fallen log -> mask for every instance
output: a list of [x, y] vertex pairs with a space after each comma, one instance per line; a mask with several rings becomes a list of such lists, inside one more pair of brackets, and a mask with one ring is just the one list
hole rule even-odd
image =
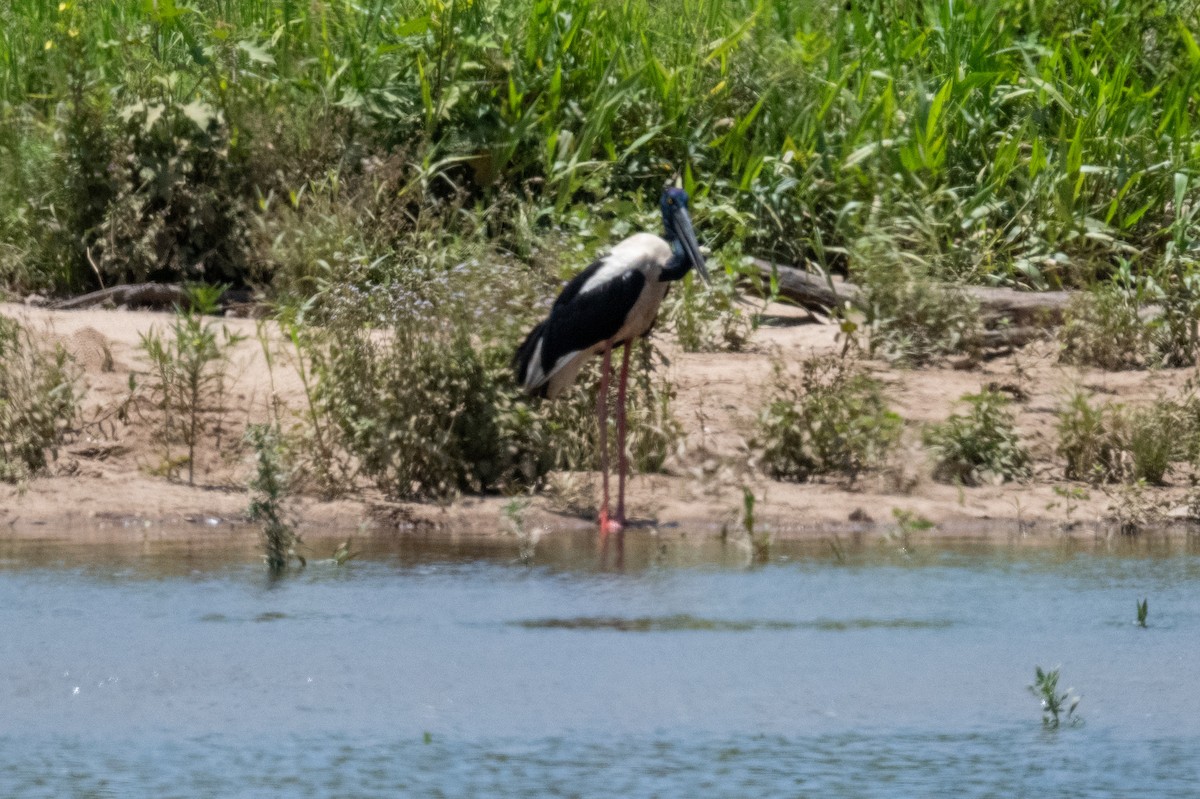
[[98, 307], [122, 307], [145, 309], [166, 310], [187, 304], [188, 298], [185, 289], [179, 285], [150, 282], [141, 284], [116, 286], [49, 303], [49, 307], [58, 310], [71, 310]]
[[[1074, 292], [1063, 291], [1027, 292], [995, 287], [961, 286], [961, 290], [979, 303], [980, 311], [986, 327], [993, 328], [1000, 325], [1007, 325], [1016, 328], [1055, 326], [1061, 323]], [[776, 274], [779, 294], [808, 309], [828, 312], [847, 303], [861, 309], [864, 304], [864, 293], [861, 287], [837, 277], [826, 278], [791, 266], [774, 264], [762, 259], [752, 260], [765, 280]]]
[[[52, 301], [38, 301], [33, 304], [57, 310], [74, 310], [98, 307], [112, 308], [117, 307], [146, 310], [171, 311], [180, 307], [188, 307], [190, 301], [187, 289], [181, 285], [151, 282], [138, 284], [116, 286], [75, 297]], [[246, 288], [225, 288], [218, 301], [218, 310], [226, 315], [246, 317], [258, 315], [262, 307], [256, 302], [254, 292]]]

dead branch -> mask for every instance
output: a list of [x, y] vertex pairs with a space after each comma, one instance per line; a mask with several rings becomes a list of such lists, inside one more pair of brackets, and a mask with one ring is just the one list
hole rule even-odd
[[[1032, 336], [1034, 330], [1060, 324], [1073, 293], [1066, 291], [1028, 292], [996, 287], [964, 286], [960, 289], [977, 301], [986, 327], [994, 328], [1006, 325], [1010, 328], [1003, 337], [1008, 343], [1024, 336]], [[779, 294], [808, 309], [826, 312], [846, 304], [861, 308], [863, 303], [863, 290], [858, 286], [834, 276], [828, 280], [820, 276], [788, 265], [774, 265], [762, 259], [754, 259], [754, 263], [765, 280], [769, 279], [774, 271], [777, 276]], [[1018, 335], [1017, 330], [1028, 329]]]
[[50, 303], [49, 307], [58, 310], [69, 310], [98, 307], [122, 307], [161, 310], [166, 310], [187, 304], [187, 294], [183, 286], [150, 282], [141, 284], [115, 286], [76, 297], [60, 300]]

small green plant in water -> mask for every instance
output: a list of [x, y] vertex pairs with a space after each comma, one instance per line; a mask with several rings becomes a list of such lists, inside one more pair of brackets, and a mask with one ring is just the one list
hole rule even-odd
[[771, 536], [769, 531], [758, 529], [755, 511], [757, 500], [752, 490], [748, 487], [743, 487], [743, 503], [742, 516], [743, 526], [750, 548], [752, 563], [766, 563], [770, 560], [771, 542]]
[[892, 512], [895, 523], [893, 529], [888, 532], [888, 537], [899, 544], [900, 548], [906, 551], [910, 548], [912, 535], [933, 529], [936, 525], [928, 519], [912, 511], [893, 507]]
[[1046, 508], [1049, 511], [1061, 506], [1064, 510], [1066, 517], [1066, 523], [1069, 527], [1072, 523], [1072, 517], [1080, 502], [1087, 501], [1090, 497], [1087, 490], [1078, 486], [1065, 487], [1061, 486], [1053, 486], [1052, 491], [1061, 501], [1057, 500], [1047, 503]]
[[1028, 687], [1031, 693], [1041, 700], [1043, 726], [1050, 729], [1057, 729], [1063, 722], [1072, 727], [1082, 723], [1082, 719], [1074, 714], [1082, 698], [1073, 693], [1073, 689], [1058, 693], [1059, 669], [1043, 670], [1040, 666], [1035, 669], [1035, 682]]
[[1148, 605], [1148, 598], [1143, 599], [1137, 603], [1137, 625], [1145, 629], [1147, 627]]
[[350, 560], [356, 557], [359, 553], [352, 549], [352, 539], [347, 539], [337, 547], [331, 557], [331, 560], [338, 566], [342, 566]]
[[541, 531], [536, 529], [530, 530], [527, 526], [525, 520], [525, 513], [530, 504], [530, 499], [523, 497], [514, 497], [502, 507], [503, 517], [510, 533], [516, 536], [519, 541], [519, 547], [518, 558], [521, 563], [527, 564], [532, 563]]
[[[256, 455], [256, 473], [249, 485], [252, 493], [248, 514], [252, 520], [262, 524], [263, 542], [266, 563], [270, 572], [275, 575], [284, 570], [292, 558], [297, 559], [303, 568], [306, 564], [305, 558], [295, 550], [301, 539], [284, 520], [282, 506], [288, 490], [288, 479], [282, 460], [277, 430], [267, 425], [250, 425], [245, 436]], [[335, 551], [334, 558], [340, 564], [351, 557], [348, 541], [344, 546], [346, 554], [340, 561]]]

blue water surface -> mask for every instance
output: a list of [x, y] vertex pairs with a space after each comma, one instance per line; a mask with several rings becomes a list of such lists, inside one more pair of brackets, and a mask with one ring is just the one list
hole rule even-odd
[[[619, 560], [586, 535], [545, 541], [523, 561], [515, 544], [367, 541], [360, 556], [341, 566], [318, 556], [301, 572], [270, 580], [253, 552], [243, 548], [159, 546], [128, 550], [22, 543], [0, 545], [0, 797], [760, 796], [1155, 797], [1200, 796], [1200, 557], [1186, 544], [1163, 542], [1025, 547], [822, 543], [775, 547], [770, 563], [751, 567], [737, 546], [661, 540], [635, 530]], [[1061, 669], [1060, 692], [1072, 687], [1082, 722], [1048, 729], [1030, 686], [1036, 666]], [[1135, 625], [1137, 600], [1149, 599], [1149, 626]]]

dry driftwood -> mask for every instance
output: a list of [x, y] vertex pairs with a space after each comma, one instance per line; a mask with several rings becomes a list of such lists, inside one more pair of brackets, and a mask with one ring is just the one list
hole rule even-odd
[[[986, 326], [992, 328], [1002, 325], [1011, 326], [1006, 330], [995, 330], [1004, 341], [1031, 340], [1042, 334], [1045, 327], [1061, 324], [1064, 314], [1073, 293], [1067, 291], [1025, 292], [1002, 288], [966, 286], [961, 289], [979, 303], [981, 315]], [[777, 275], [779, 294], [809, 309], [826, 311], [846, 304], [861, 307], [863, 294], [862, 289], [854, 284], [835, 277], [828, 280], [822, 277], [791, 266], [774, 264], [761, 259], [753, 259], [764, 278], [769, 278], [774, 270]]]
[[[187, 307], [189, 303], [188, 291], [181, 285], [151, 282], [139, 284], [115, 286], [75, 297], [45, 303], [45, 307], [60, 310], [73, 310], [100, 307], [121, 307], [165, 311], [171, 311], [178, 307]], [[255, 316], [261, 307], [256, 303], [253, 291], [249, 289], [225, 288], [219, 300], [219, 309], [227, 315], [242, 316]]]
[[187, 305], [187, 293], [180, 285], [152, 283], [116, 286], [92, 292], [87, 294], [50, 303], [51, 308], [65, 310], [89, 308], [104, 306], [167, 310], [177, 305]]

